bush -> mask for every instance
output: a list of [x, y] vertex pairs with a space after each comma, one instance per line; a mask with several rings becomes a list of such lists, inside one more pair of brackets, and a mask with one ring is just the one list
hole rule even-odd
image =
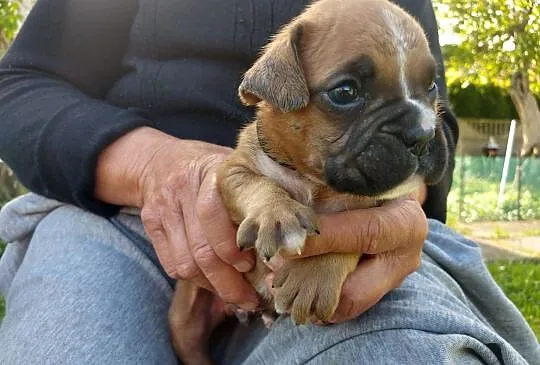
[[[516, 111], [508, 91], [493, 85], [479, 85], [469, 84], [464, 87], [461, 82], [455, 82], [448, 85], [448, 95], [453, 111], [459, 117], [470, 118], [507, 119], [514, 119], [518, 118]], [[537, 94], [536, 98], [540, 101], [540, 96]]]
[[12, 171], [7, 167], [4, 163], [0, 162], [0, 208], [7, 202], [16, 197], [26, 192], [25, 188], [22, 185], [16, 178]]

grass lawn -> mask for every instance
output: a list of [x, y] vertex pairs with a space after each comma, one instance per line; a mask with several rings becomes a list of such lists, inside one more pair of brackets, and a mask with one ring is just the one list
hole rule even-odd
[[521, 261], [496, 261], [488, 263], [488, 267], [494, 278], [512, 302], [519, 308], [538, 338], [540, 337], [540, 260], [525, 260]]
[[5, 311], [5, 303], [4, 299], [0, 296], [0, 321], [2, 317], [3, 318]]

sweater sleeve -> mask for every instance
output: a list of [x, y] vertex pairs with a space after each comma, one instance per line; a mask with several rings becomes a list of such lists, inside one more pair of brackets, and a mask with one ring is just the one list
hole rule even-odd
[[438, 75], [436, 81], [439, 89], [440, 113], [443, 123], [442, 127], [448, 143], [449, 155], [448, 167], [441, 181], [437, 184], [428, 187], [427, 199], [423, 205], [423, 208], [428, 218], [436, 219], [442, 222], [446, 222], [447, 206], [447, 197], [452, 184], [452, 178], [455, 162], [455, 156], [456, 144], [459, 133], [457, 121], [449, 106], [445, 76], [445, 70], [439, 41], [437, 24], [431, 0], [402, 0], [396, 2], [412, 14], [421, 24], [428, 38], [431, 50], [438, 64]]
[[98, 201], [93, 198], [97, 157], [104, 148], [125, 133], [139, 126], [152, 125], [140, 110], [119, 108], [107, 103], [103, 100], [112, 83], [122, 73], [121, 60], [127, 49], [131, 25], [137, 9], [137, 0], [39, 0], [32, 10], [13, 44], [0, 62], [0, 156], [12, 169], [21, 182], [32, 191], [62, 201], [72, 203], [102, 215], [113, 215], [119, 208]]

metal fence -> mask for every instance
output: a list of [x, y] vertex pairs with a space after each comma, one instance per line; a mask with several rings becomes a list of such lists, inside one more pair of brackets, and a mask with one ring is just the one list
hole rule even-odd
[[540, 219], [540, 158], [527, 158], [521, 159], [513, 156], [510, 160], [506, 185], [502, 195], [500, 195], [501, 181], [503, 173], [504, 157], [500, 156], [493, 157], [479, 156], [457, 156], [453, 186], [449, 196], [449, 215], [461, 221], [504, 220], [521, 220]]

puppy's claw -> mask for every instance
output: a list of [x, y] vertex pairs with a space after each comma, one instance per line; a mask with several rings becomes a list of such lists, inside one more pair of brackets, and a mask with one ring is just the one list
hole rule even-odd
[[238, 245], [240, 252], [254, 248], [255, 245], [253, 243], [247, 242], [238, 242]]
[[296, 251], [299, 256], [302, 255], [302, 249], [299, 247], [297, 247], [297, 251]]
[[266, 312], [262, 314], [262, 319], [265, 326], [268, 329], [272, 327], [274, 323], [277, 318], [277, 316], [273, 314]]
[[245, 219], [240, 225], [237, 234], [237, 244], [240, 250], [243, 251], [249, 249], [254, 248], [257, 237], [258, 226], [257, 222], [251, 219]]
[[295, 214], [302, 228], [306, 230], [308, 235], [319, 234], [318, 219], [314, 212], [310, 208], [303, 211]]
[[320, 235], [321, 234], [319, 229], [315, 229], [315, 233], [318, 235]]

